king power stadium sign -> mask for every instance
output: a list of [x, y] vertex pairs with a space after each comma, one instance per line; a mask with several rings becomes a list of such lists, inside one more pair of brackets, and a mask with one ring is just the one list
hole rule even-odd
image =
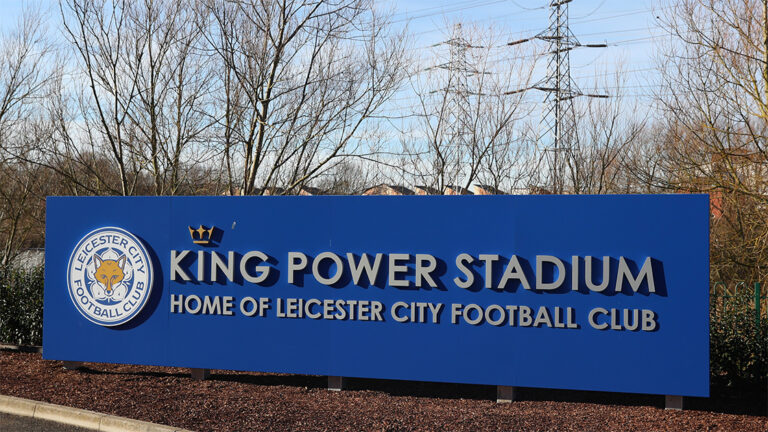
[[636, 195], [628, 196], [278, 197], [48, 197], [44, 331], [44, 357], [48, 359], [363, 377], [696, 396], [709, 396], [708, 199], [706, 195]]

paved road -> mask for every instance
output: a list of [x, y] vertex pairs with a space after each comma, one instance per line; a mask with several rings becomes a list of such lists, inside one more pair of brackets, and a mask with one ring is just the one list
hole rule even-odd
[[62, 424], [43, 420], [35, 419], [31, 417], [16, 416], [4, 413], [0, 413], [0, 431], [5, 432], [92, 432], [92, 430]]

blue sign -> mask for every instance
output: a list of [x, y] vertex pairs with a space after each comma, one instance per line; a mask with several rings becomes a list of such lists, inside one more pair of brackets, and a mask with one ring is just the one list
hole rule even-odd
[[327, 375], [694, 396], [709, 395], [709, 203], [706, 195], [630, 195], [624, 196], [239, 197], [50, 197], [47, 202], [46, 275], [44, 309], [44, 359]]

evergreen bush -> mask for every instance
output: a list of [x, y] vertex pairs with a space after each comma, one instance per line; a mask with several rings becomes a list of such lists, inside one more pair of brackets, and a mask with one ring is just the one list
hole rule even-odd
[[44, 270], [42, 266], [27, 269], [11, 267], [0, 269], [0, 343], [20, 345], [42, 345], [42, 338]]
[[765, 387], [766, 373], [768, 369], [768, 321], [763, 317], [757, 318], [754, 302], [754, 292], [749, 289], [740, 289], [727, 296], [713, 296], [710, 312], [710, 368], [713, 385], [732, 387]]

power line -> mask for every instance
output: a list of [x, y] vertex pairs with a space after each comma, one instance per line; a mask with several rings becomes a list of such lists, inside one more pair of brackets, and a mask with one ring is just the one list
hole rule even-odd
[[[549, 6], [541, 6], [533, 8], [525, 8], [515, 1], [509, 0], [518, 7], [524, 10], [519, 10], [514, 12], [498, 15], [489, 18], [467, 21], [470, 23], [475, 23], [504, 20], [506, 23], [523, 20], [530, 21], [526, 18], [521, 18], [518, 20], [508, 20], [509, 16], [525, 14], [535, 11], [545, 9]], [[594, 14], [594, 11], [582, 16], [581, 19], [572, 19], [571, 24], [587, 23], [591, 22], [607, 20], [620, 17], [645, 13], [654, 13], [654, 11], [645, 8], [639, 9], [629, 10], [615, 14], [587, 19], [584, 19]], [[418, 18], [437, 15], [484, 6], [488, 4], [487, 1], [478, 4], [477, 1], [465, 2], [469, 5], [450, 10], [444, 9], [438, 12], [419, 16]], [[612, 31], [605, 31], [581, 34], [583, 36], [597, 36], [630, 32], [636, 31], [649, 30], [649, 28], [624, 29]], [[410, 36], [421, 36], [427, 34], [438, 32], [445, 32], [447, 28], [442, 27], [413, 33]], [[531, 34], [526, 31], [509, 33], [509, 37], [517, 36], [521, 40], [524, 34]], [[424, 49], [434, 47], [434, 43], [417, 47], [414, 49]], [[496, 48], [505, 48], [506, 44], [496, 45]], [[656, 10], [663, 10], [668, 9], [671, 7], [665, 7]], [[429, 10], [443, 7], [426, 8]], [[490, 3], [495, 3], [499, 0], [496, 0]], [[651, 27], [658, 27], [658, 24]]]
[[607, 72], [588, 75], [584, 75], [574, 78], [578, 80], [589, 78], [605, 77], [610, 75], [614, 75], [616, 73], [628, 74], [633, 73], [651, 71], [658, 70], [658, 67], [648, 67], [646, 68], [632, 69], [624, 70], [613, 72]]
[[446, 6], [454, 7], [461, 6], [468, 6], [471, 4], [480, 2], [488, 0], [467, 0], [463, 1], [458, 1], [447, 5], [443, 4], [439, 6], [434, 6], [408, 11], [399, 12], [392, 14], [392, 17], [396, 17], [401, 16], [407, 17], [411, 14], [420, 14], [431, 11], [438, 11], [437, 13], [445, 9]]
[[[578, 24], [607, 20], [632, 15], [634, 15], [645, 12], [646, 13], [656, 13], [652, 10], [642, 8], [644, 9], [640, 9], [632, 10], [628, 11], [617, 14], [607, 16], [603, 16], [589, 19], [575, 19], [573, 23]], [[655, 10], [657, 11], [671, 9], [675, 7], [675, 5], [671, 5], [670, 6], [662, 7]]]
[[602, 0], [601, 3], [590, 12], [580, 17], [575, 18], [573, 19], [577, 20], [588, 17], [592, 15], [603, 6], [606, 2], [606, 0]]
[[492, 5], [509, 1], [507, 0], [487, 0], [476, 4], [464, 5], [456, 7], [443, 9], [439, 10], [440, 11], [406, 17], [399, 19], [393, 20], [392, 23], [406, 22], [429, 17], [437, 15], [444, 15], [448, 13], [452, 13], [475, 8], [480, 7]]

